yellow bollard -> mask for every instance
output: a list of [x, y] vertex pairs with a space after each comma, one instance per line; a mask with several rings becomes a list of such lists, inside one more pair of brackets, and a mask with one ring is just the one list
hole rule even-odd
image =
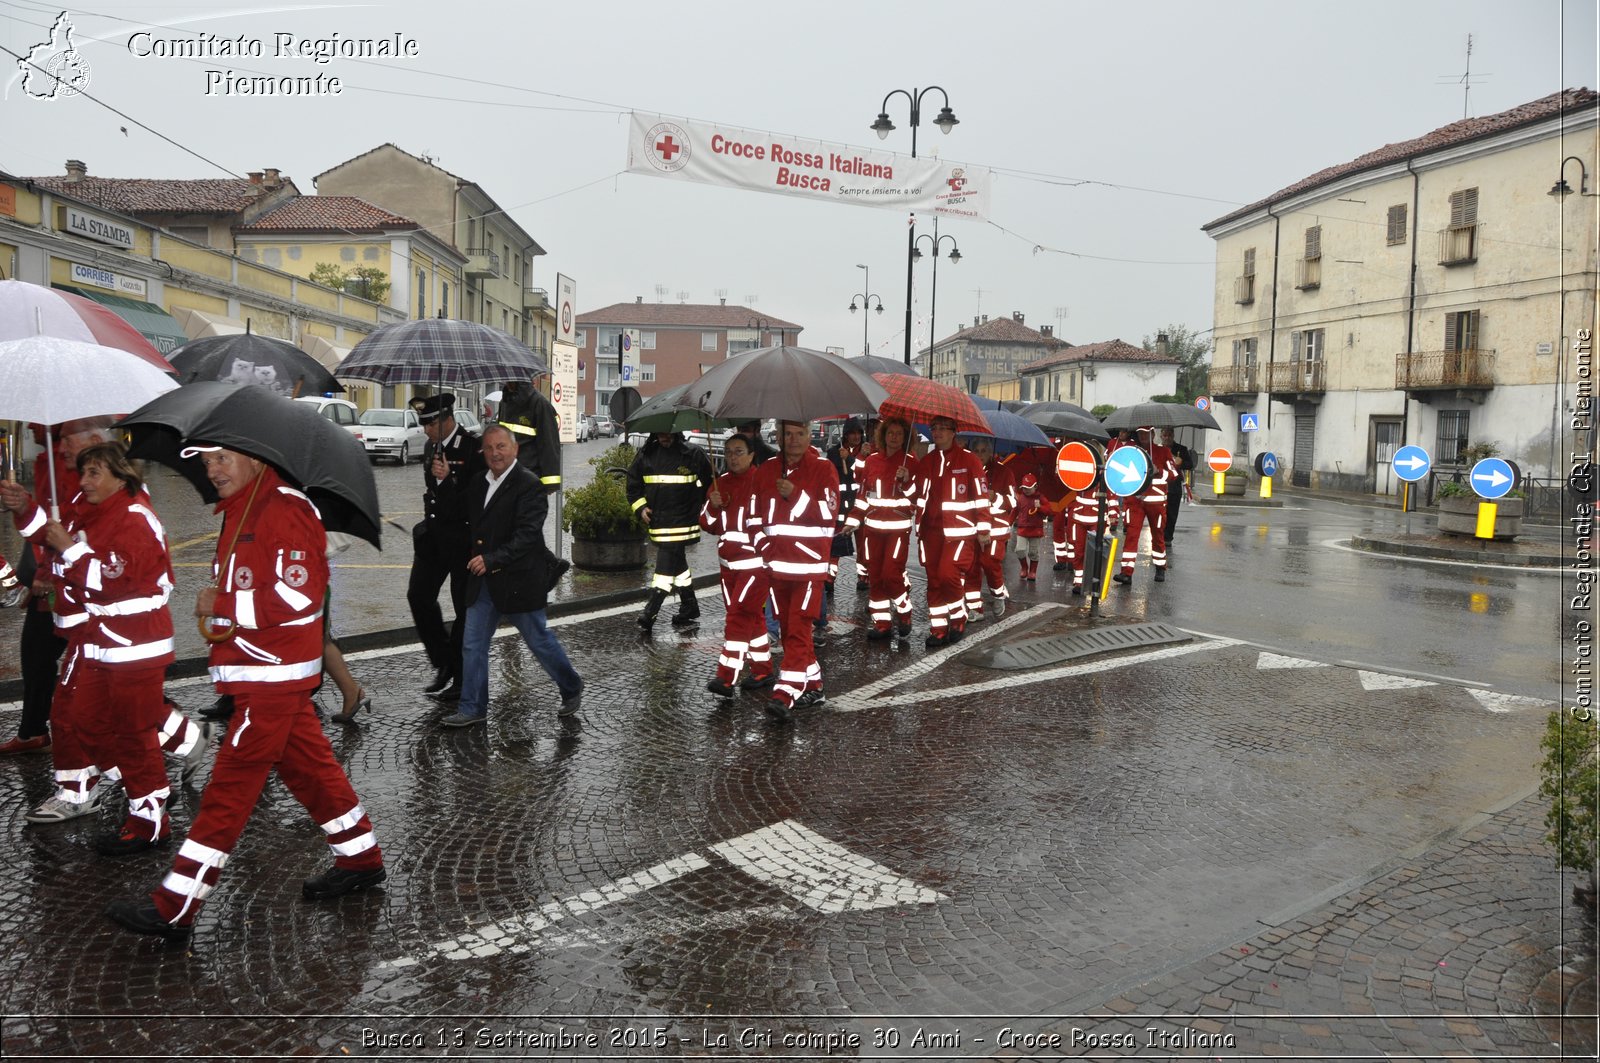
[[1259, 497], [1262, 499], [1270, 499], [1272, 495], [1272, 476], [1262, 476], [1260, 482], [1260, 492]]
[[1219, 471], [1214, 473], [1214, 494], [1219, 497], [1225, 495], [1226, 479], [1226, 472]]
[[1475, 533], [1475, 537], [1482, 539], [1493, 539], [1498, 505], [1492, 502], [1482, 502], [1479, 506]]
[[1102, 575], [1100, 594], [1100, 601], [1104, 601], [1108, 595], [1109, 589], [1112, 584], [1112, 576], [1119, 557], [1120, 539], [1115, 537], [1110, 540], [1110, 546], [1104, 571]]

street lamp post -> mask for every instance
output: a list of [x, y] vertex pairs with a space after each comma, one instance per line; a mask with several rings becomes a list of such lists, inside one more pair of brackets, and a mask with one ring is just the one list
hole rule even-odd
[[[756, 329], [758, 333], [757, 344], [761, 347], [761, 334], [764, 330], [769, 332], [774, 330], [770, 322], [763, 319], [748, 322], [746, 327]], [[780, 325], [776, 330], [780, 335], [780, 347], [786, 343], [786, 329]]]
[[[884, 309], [881, 296], [870, 293], [870, 270], [868, 266], [861, 264], [857, 264], [857, 268], [863, 269], [866, 273], [863, 293], [858, 293], [852, 296], [849, 309], [853, 314], [858, 309], [856, 300], [861, 299], [861, 309], [868, 311], [875, 309], [881, 315]], [[870, 356], [870, 348], [868, 340], [868, 325], [871, 315], [863, 314], [863, 356]], [[877, 299], [877, 304], [874, 309], [871, 301]]]
[[930, 252], [933, 260], [932, 283], [930, 301], [930, 347], [928, 363], [928, 379], [934, 379], [934, 352], [937, 341], [936, 322], [937, 294], [937, 267], [940, 245], [945, 241], [949, 241], [951, 246], [948, 256], [952, 264], [959, 263], [961, 254], [953, 236], [947, 234], [942, 236], [938, 235], [938, 220], [936, 216], [933, 235], [924, 234], [913, 241], [912, 259], [922, 258], [921, 240], [931, 240]]
[[[946, 135], [960, 122], [953, 114], [946, 91], [937, 85], [918, 90], [895, 89], [885, 96], [876, 119], [870, 127], [882, 140], [896, 128], [889, 118], [887, 111], [888, 100], [897, 95], [904, 95], [909, 103], [909, 123], [912, 135], [911, 157], [916, 158], [917, 131], [921, 120], [921, 101], [926, 94], [937, 89], [946, 104], [932, 122]], [[916, 242], [915, 215], [912, 211], [908, 222], [907, 278], [904, 360], [907, 366], [911, 364], [912, 324], [913, 264]]]

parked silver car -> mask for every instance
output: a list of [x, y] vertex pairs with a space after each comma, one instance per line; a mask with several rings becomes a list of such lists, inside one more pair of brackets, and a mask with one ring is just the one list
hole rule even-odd
[[426, 436], [413, 409], [374, 408], [363, 413], [353, 434], [363, 443], [369, 458], [389, 457], [404, 465], [415, 456], [420, 462], [426, 445]]

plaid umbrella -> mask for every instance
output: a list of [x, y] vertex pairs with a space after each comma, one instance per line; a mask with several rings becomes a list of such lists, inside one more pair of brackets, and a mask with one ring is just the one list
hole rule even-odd
[[339, 378], [371, 381], [384, 386], [403, 384], [454, 387], [528, 380], [549, 372], [548, 366], [525, 345], [504, 332], [474, 322], [437, 318], [387, 325], [360, 341], [338, 367]]
[[956, 421], [957, 433], [971, 433], [994, 435], [991, 425], [969, 395], [953, 387], [935, 382], [922, 377], [879, 373], [873, 376], [889, 393], [889, 397], [879, 408], [880, 417], [900, 416], [914, 423], [929, 423], [933, 418], [944, 417]]
[[1220, 429], [1219, 425], [1212, 415], [1191, 405], [1179, 403], [1162, 403], [1148, 402], [1119, 408], [1106, 416], [1103, 423], [1109, 429], [1152, 427], [1157, 428], [1191, 426], [1214, 429]]

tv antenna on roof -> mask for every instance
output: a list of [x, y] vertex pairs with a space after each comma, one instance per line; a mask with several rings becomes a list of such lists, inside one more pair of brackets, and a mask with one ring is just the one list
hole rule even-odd
[[680, 303], [687, 303], [688, 300], [691, 293], [685, 290], [681, 290], [677, 292], [677, 297]]
[[[1473, 36], [1468, 33], [1466, 45], [1466, 64], [1464, 73], [1458, 76], [1454, 75], [1444, 75], [1440, 77], [1448, 79], [1435, 82], [1439, 84], [1458, 83], [1463, 86], [1463, 119], [1469, 118], [1469, 100], [1472, 75], [1470, 67], [1473, 42]], [[1481, 80], [1491, 78], [1492, 74], [1480, 74], [1476, 76]]]

